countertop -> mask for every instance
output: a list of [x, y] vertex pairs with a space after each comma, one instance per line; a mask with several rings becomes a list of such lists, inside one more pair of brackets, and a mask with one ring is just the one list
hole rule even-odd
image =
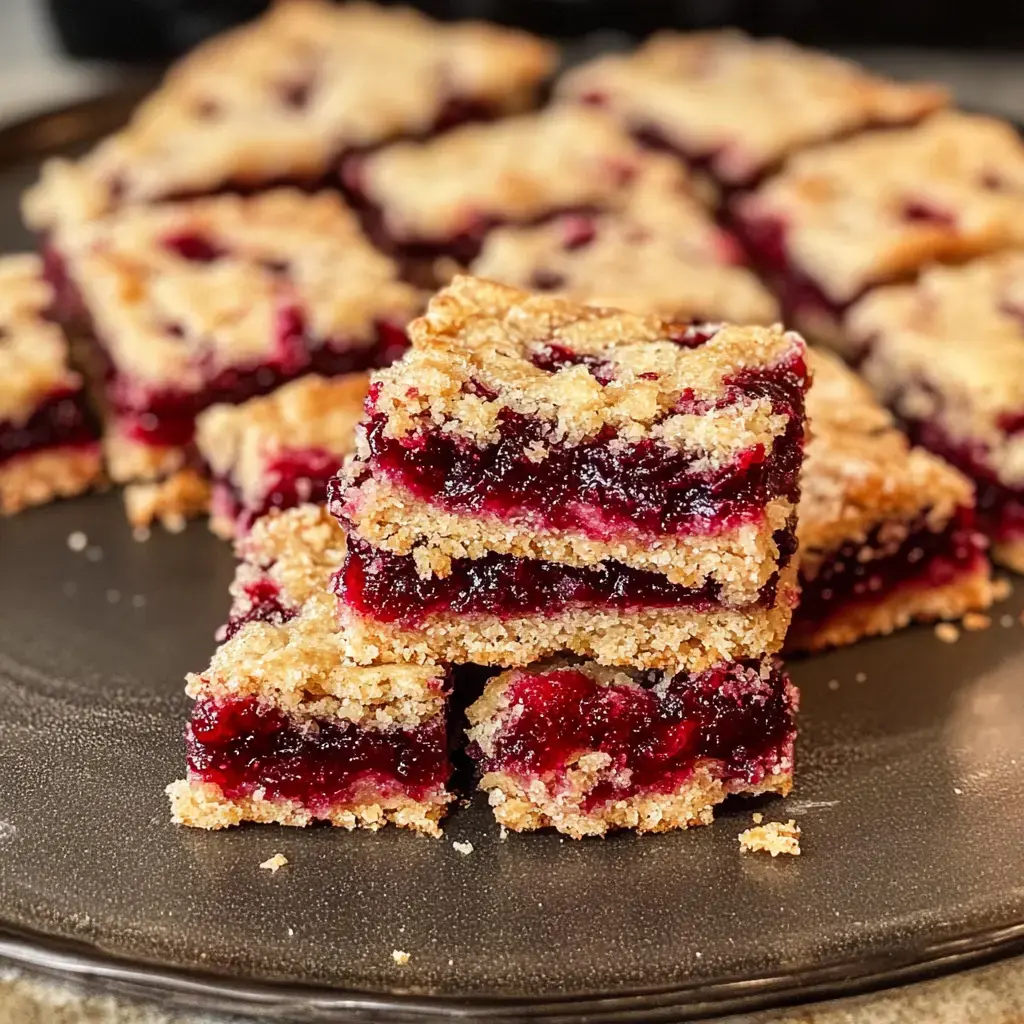
[[[796, 1009], [730, 1018], [727, 1024], [1024, 1024], [1024, 960], [1011, 960], [946, 978], [861, 997]], [[0, 0], [0, 121], [8, 121], [40, 109], [101, 91], [117, 79], [114, 69], [70, 63], [58, 56], [38, 5], [30, 0]], [[0, 1024], [228, 1024], [229, 1018], [175, 1014], [151, 1005], [131, 1003], [69, 984], [57, 983], [0, 965]], [[860, 51], [853, 55], [876, 67], [904, 77], [932, 77], [950, 84], [963, 106], [999, 113], [1024, 123], [1024, 56], [994, 53], [975, 56], [902, 50], [898, 51]]]

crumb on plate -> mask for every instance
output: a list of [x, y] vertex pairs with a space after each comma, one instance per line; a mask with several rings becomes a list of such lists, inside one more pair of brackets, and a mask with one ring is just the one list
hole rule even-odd
[[412, 956], [407, 952], [396, 949], [392, 953], [392, 958], [396, 964], [404, 965], [408, 963]]
[[801, 831], [795, 820], [791, 819], [784, 824], [780, 822], [771, 822], [748, 829], [738, 835], [738, 839], [742, 850], [748, 852], [767, 852], [774, 858], [781, 854], [800, 856], [800, 840]]
[[953, 623], [947, 622], [943, 622], [936, 625], [934, 629], [935, 636], [943, 643], [952, 644], [957, 642], [960, 637], [960, 630]]
[[288, 860], [282, 853], [278, 852], [270, 858], [259, 865], [261, 869], [265, 869], [275, 873], [281, 868], [289, 863]]

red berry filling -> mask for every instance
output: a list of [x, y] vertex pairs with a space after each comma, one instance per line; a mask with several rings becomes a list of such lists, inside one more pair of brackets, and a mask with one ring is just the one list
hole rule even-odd
[[232, 613], [228, 621], [218, 632], [218, 642], [224, 642], [231, 639], [249, 622], [263, 622], [275, 625], [282, 625], [297, 616], [297, 610], [282, 603], [280, 587], [270, 579], [261, 578], [247, 584], [244, 589], [247, 603], [244, 611]]
[[686, 784], [699, 764], [709, 766], [714, 777], [756, 784], [791, 760], [797, 694], [777, 662], [763, 678], [759, 661], [728, 662], [699, 674], [682, 673], [667, 679], [661, 673], [650, 673], [641, 683], [601, 686], [589, 675], [574, 668], [520, 674], [511, 682], [507, 695], [509, 709], [495, 734], [491, 755], [482, 758], [480, 749], [471, 745], [470, 754], [480, 760], [482, 772], [503, 772], [526, 779], [541, 778], [546, 787], [557, 792], [579, 755], [597, 751], [610, 756], [612, 781], [604, 781], [587, 794], [586, 811], [642, 793], [672, 793]]
[[[343, 603], [360, 615], [380, 621], [416, 625], [432, 615], [493, 615], [501, 617], [547, 614], [578, 606], [627, 611], [645, 608], [688, 608], [708, 611], [720, 605], [720, 585], [710, 581], [696, 588], [673, 584], [662, 574], [633, 568], [610, 560], [593, 567], [575, 567], [560, 563], [490, 553], [478, 559], [453, 559], [449, 576], [421, 578], [413, 555], [398, 555], [374, 548], [350, 535], [345, 560], [332, 585]], [[774, 576], [760, 591], [760, 603], [770, 604], [775, 598], [776, 580]]]
[[0, 419], [0, 465], [10, 459], [49, 448], [86, 446], [96, 442], [97, 431], [81, 391], [62, 390], [54, 392], [38, 405], [26, 421], [19, 423]]
[[[459, 435], [429, 428], [399, 439], [387, 435], [385, 418], [371, 408], [367, 434], [372, 470], [420, 498], [454, 513], [499, 517], [522, 516], [549, 529], [579, 531], [603, 541], [625, 532], [657, 536], [680, 533], [715, 533], [760, 520], [766, 503], [774, 497], [798, 498], [803, 434], [802, 418], [804, 377], [802, 368], [791, 367], [737, 378], [736, 392], [752, 397], [768, 393], [777, 409], [792, 416], [786, 430], [767, 451], [761, 445], [741, 453], [733, 463], [712, 469], [697, 467], [698, 457], [671, 449], [652, 439], [624, 443], [611, 431], [574, 446], [548, 441], [545, 423], [504, 409], [500, 415], [498, 443], [479, 448]], [[610, 379], [609, 364], [578, 359], [603, 383]], [[534, 360], [549, 360], [553, 369], [567, 358], [551, 345]], [[526, 453], [539, 445], [548, 453], [541, 462], [532, 461]], [[677, 411], [702, 411], [684, 397]]]
[[808, 632], [820, 627], [849, 608], [883, 601], [905, 588], [934, 588], [945, 587], [979, 568], [985, 560], [985, 542], [974, 526], [972, 510], [965, 508], [959, 511], [941, 531], [929, 530], [924, 519], [910, 526], [906, 537], [892, 553], [869, 561], [860, 561], [861, 552], [881, 547], [880, 534], [886, 527], [877, 527], [863, 543], [849, 543], [834, 552], [813, 579], [801, 578], [801, 597], [792, 628], [795, 633]]
[[247, 533], [256, 521], [273, 509], [288, 509], [304, 503], [325, 504], [330, 482], [341, 466], [343, 457], [335, 453], [315, 448], [289, 450], [281, 453], [264, 467], [261, 479], [260, 499], [254, 504], [244, 504], [239, 490], [228, 478], [215, 479], [213, 501], [217, 515], [234, 521], [238, 535]]
[[222, 700], [204, 699], [196, 702], [186, 736], [187, 762], [191, 780], [217, 784], [228, 799], [246, 797], [259, 789], [268, 800], [292, 800], [322, 817], [339, 804], [392, 796], [427, 799], [442, 792], [450, 774], [446, 725], [442, 714], [412, 729], [365, 729], [353, 723], [334, 719], [297, 720], [254, 697]]

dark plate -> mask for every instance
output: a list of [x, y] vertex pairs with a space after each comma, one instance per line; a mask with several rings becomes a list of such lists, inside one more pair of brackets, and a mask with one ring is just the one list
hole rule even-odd
[[[713, 827], [667, 836], [573, 843], [552, 835], [511, 836], [501, 842], [481, 799], [451, 815], [443, 842], [389, 830], [376, 835], [258, 827], [211, 835], [171, 827], [162, 787], [182, 773], [183, 673], [206, 664], [233, 567], [229, 550], [200, 527], [138, 545], [131, 540], [115, 494], [42, 508], [0, 524], [0, 955], [38, 968], [178, 1003], [298, 1020], [464, 1017], [478, 1019], [639, 1020], [686, 1019], [878, 987], [1024, 950], [1024, 633], [1016, 617], [1024, 602], [1019, 595], [997, 610], [994, 626], [946, 647], [926, 628], [792, 665], [804, 695], [798, 789], [790, 800], [730, 804]], [[0, 172], [0, 239], [7, 249], [28, 243], [16, 220], [16, 198], [43, 149], [75, 145], [112, 126], [125, 106], [91, 103], [0, 133], [0, 151], [25, 161]], [[774, 818], [797, 817], [804, 831], [802, 858], [740, 856], [736, 836], [758, 806]], [[86, 531], [94, 555], [71, 553], [65, 539], [74, 530]], [[274, 877], [257, 865], [279, 850], [291, 863]], [[450, 843], [469, 839], [475, 851], [464, 857]], [[413, 954], [403, 968], [391, 960], [395, 948]]]

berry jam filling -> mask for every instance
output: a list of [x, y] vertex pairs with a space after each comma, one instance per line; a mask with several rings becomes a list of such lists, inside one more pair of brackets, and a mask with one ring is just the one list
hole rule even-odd
[[[780, 495], [797, 500], [802, 456], [802, 390], [792, 396], [793, 418], [768, 451], [759, 445], [743, 452], [730, 464], [712, 469], [695, 467], [699, 456], [677, 452], [651, 439], [624, 444], [611, 431], [574, 446], [548, 442], [544, 423], [504, 409], [499, 416], [499, 442], [482, 448], [455, 434], [430, 429], [399, 439], [387, 436], [385, 416], [372, 414], [367, 433], [373, 470], [422, 500], [452, 512], [506, 518], [520, 515], [547, 529], [581, 532], [595, 540], [607, 540], [626, 532], [653, 536], [683, 533], [716, 533], [761, 520], [766, 502]], [[540, 445], [547, 455], [538, 463], [526, 453]]]
[[50, 448], [91, 445], [97, 441], [97, 431], [82, 392], [57, 391], [47, 397], [24, 422], [0, 421], [0, 465], [12, 458]]
[[242, 500], [240, 490], [228, 479], [222, 478], [215, 481], [214, 503], [218, 515], [234, 521], [238, 535], [247, 533], [255, 522], [273, 509], [287, 509], [306, 503], [322, 505], [326, 503], [330, 481], [341, 467], [344, 458], [338, 454], [315, 448], [289, 450], [268, 463], [262, 470], [260, 498], [255, 504], [247, 505]]
[[[587, 810], [643, 792], [674, 792], [686, 784], [698, 764], [704, 763], [717, 778], [758, 784], [791, 757], [797, 695], [778, 663], [764, 679], [757, 661], [726, 663], [699, 674], [681, 673], [667, 680], [659, 673], [651, 673], [640, 684], [599, 685], [587, 673], [571, 668], [519, 675], [508, 687], [508, 710], [494, 737], [492, 754], [481, 761], [483, 772], [502, 771], [526, 779], [540, 778], [556, 792], [579, 755], [597, 751], [610, 755], [613, 778], [598, 784], [586, 797]], [[470, 753], [480, 758], [480, 751], [471, 747]]]
[[294, 618], [297, 614], [296, 610], [285, 605], [282, 601], [279, 586], [270, 579], [262, 578], [245, 584], [244, 591], [247, 603], [244, 611], [231, 614], [227, 623], [218, 631], [217, 638], [218, 642], [225, 642], [231, 639], [249, 622], [261, 622], [273, 625], [282, 625]]
[[972, 509], [961, 509], [941, 531], [931, 531], [923, 518], [910, 526], [906, 538], [890, 553], [869, 561], [860, 561], [861, 553], [885, 547], [879, 537], [887, 527], [877, 527], [863, 543], [845, 544], [831, 556], [813, 579], [801, 578], [801, 597], [792, 628], [797, 633], [819, 627], [852, 606], [871, 604], [887, 599], [904, 588], [938, 588], [947, 586], [981, 567], [985, 557], [985, 543], [974, 527]]
[[[70, 333], [86, 342], [107, 379], [106, 399], [122, 436], [146, 445], [184, 447], [193, 440], [196, 416], [205, 409], [217, 403], [238, 404], [274, 390], [284, 383], [310, 373], [330, 377], [389, 365], [408, 347], [404, 327], [388, 321], [377, 321], [374, 340], [368, 344], [347, 342], [341, 339], [315, 339], [310, 336], [302, 311], [292, 304], [282, 304], [278, 314], [272, 353], [262, 365], [234, 366], [221, 369], [199, 362], [207, 381], [196, 391], [148, 386], [118, 371], [99, 337], [94, 334], [78, 290], [66, 275], [61, 257], [50, 247], [46, 254], [47, 277], [55, 291], [54, 314]], [[164, 243], [194, 261], [208, 262], [222, 255], [205, 238], [185, 232], [165, 238]], [[165, 325], [169, 335], [181, 334], [179, 325]]]
[[353, 723], [334, 719], [297, 720], [253, 697], [222, 700], [205, 699], [196, 702], [185, 739], [190, 780], [217, 784], [228, 799], [242, 798], [260, 789], [267, 800], [291, 800], [321, 816], [337, 805], [382, 797], [405, 796], [415, 800], [428, 799], [442, 791], [450, 775], [445, 721], [442, 714], [412, 729], [365, 729]]
[[[363, 541], [350, 536], [344, 564], [334, 578], [333, 589], [345, 605], [360, 615], [380, 621], [416, 625], [432, 615], [491, 615], [506, 617], [553, 613], [571, 607], [582, 606], [625, 611], [653, 608], [688, 608], [705, 612], [720, 607], [720, 586], [711, 581], [696, 589], [672, 583], [663, 574], [636, 569], [609, 560], [596, 567], [575, 567], [564, 564], [491, 553], [477, 559], [453, 559], [449, 576], [421, 578], [413, 555], [403, 556], [372, 548]], [[759, 592], [759, 602], [766, 605], [774, 601], [777, 582], [775, 575]]]

